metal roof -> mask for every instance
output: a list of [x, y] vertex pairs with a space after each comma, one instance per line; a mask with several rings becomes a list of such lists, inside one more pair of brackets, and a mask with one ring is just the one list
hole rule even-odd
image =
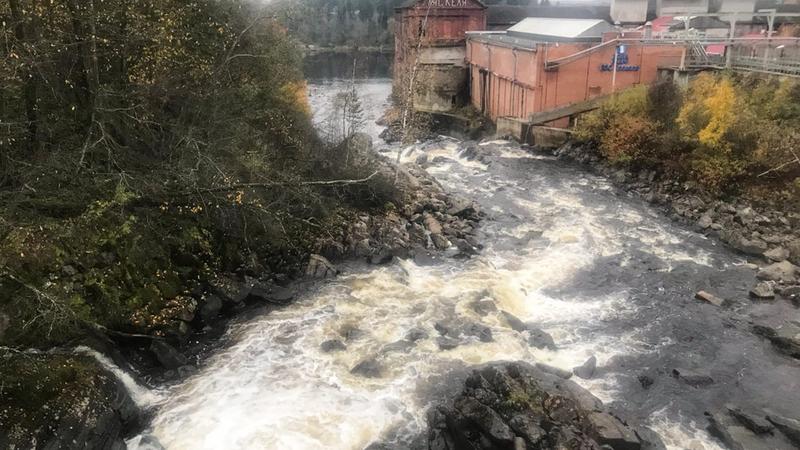
[[508, 35], [546, 41], [588, 41], [601, 40], [603, 32], [610, 31], [614, 28], [606, 21], [598, 19], [581, 19], [561, 18], [529, 17], [508, 29]]

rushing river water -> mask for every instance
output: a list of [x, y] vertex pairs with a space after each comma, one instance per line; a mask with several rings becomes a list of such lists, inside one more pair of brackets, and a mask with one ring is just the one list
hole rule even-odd
[[[131, 448], [147, 448], [154, 437], [166, 449], [361, 449], [377, 439], [403, 444], [425, 429], [424, 412], [443, 390], [457, 388], [459, 383], [448, 376], [469, 365], [496, 360], [525, 360], [570, 369], [594, 355], [599, 365], [593, 380], [576, 380], [633, 422], [655, 429], [670, 448], [717, 449], [715, 442], [705, 431], [704, 410], [731, 401], [796, 415], [800, 397], [800, 368], [749, 332], [745, 318], [736, 310], [721, 310], [693, 299], [696, 290], [707, 289], [722, 297], [745, 299], [754, 274], [736, 255], [700, 235], [676, 225], [645, 204], [613, 188], [607, 180], [545, 156], [533, 155], [506, 141], [483, 143], [484, 163], [458, 158], [463, 143], [444, 138], [406, 149], [404, 160], [412, 162], [421, 151], [451, 159], [428, 169], [447, 189], [478, 201], [487, 215], [479, 235], [485, 247], [479, 255], [468, 260], [448, 258], [435, 266], [419, 266], [409, 260], [381, 267], [347, 266], [342, 276], [313, 288], [292, 306], [233, 325], [222, 346], [190, 379], [162, 391], [148, 431], [128, 442]], [[497, 307], [536, 324], [553, 336], [558, 348], [554, 351], [530, 347], [523, 336], [511, 330], [498, 314], [479, 315], [469, 304], [479, 299], [494, 301]], [[447, 351], [436, 347], [436, 321], [463, 318], [491, 327], [493, 342], [474, 341]], [[390, 80], [360, 80], [358, 89], [370, 120], [380, 115], [390, 90]], [[310, 93], [318, 124], [343, 81], [312, 83]], [[668, 375], [673, 368], [706, 370], [716, 383], [706, 388], [691, 388]], [[349, 373], [362, 359], [376, 357], [386, 369], [381, 378], [367, 378]], [[389, 346], [413, 330], [422, 330], [428, 334], [405, 352]], [[347, 351], [324, 353], [319, 344], [334, 338], [345, 340]], [[781, 314], [782, 302], [751, 313]], [[638, 379], [645, 374], [655, 382], [646, 390]], [[377, 147], [386, 146], [375, 136]]]

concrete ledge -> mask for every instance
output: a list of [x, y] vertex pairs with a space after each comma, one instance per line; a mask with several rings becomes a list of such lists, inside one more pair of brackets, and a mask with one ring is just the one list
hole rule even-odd
[[568, 129], [544, 126], [532, 125], [522, 119], [510, 117], [499, 117], [496, 124], [498, 136], [510, 136], [522, 143], [547, 148], [555, 148], [560, 146], [570, 138], [572, 131]]

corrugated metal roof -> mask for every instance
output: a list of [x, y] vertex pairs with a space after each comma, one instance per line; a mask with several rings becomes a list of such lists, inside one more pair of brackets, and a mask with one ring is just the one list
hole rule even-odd
[[596, 19], [576, 19], [560, 18], [528, 17], [508, 29], [509, 35], [513, 35], [545, 40], [592, 40], [601, 39], [603, 33], [612, 29], [612, 27], [607, 21]]

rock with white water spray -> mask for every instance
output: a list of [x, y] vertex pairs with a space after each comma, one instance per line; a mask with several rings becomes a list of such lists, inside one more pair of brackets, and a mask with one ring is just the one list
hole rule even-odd
[[758, 433], [753, 431], [745, 424], [727, 410], [724, 409], [706, 413], [709, 423], [708, 430], [710, 434], [718, 439], [728, 448], [734, 450], [772, 450], [777, 449], [790, 448], [790, 444], [784, 437], [774, 433]]
[[772, 283], [767, 281], [763, 281], [758, 283], [749, 291], [750, 297], [757, 299], [771, 299], [775, 298], [775, 294]]
[[347, 349], [346, 345], [342, 341], [338, 339], [331, 339], [325, 341], [320, 344], [320, 350], [325, 353], [329, 353], [339, 351], [343, 351]]
[[311, 254], [305, 270], [305, 275], [310, 278], [315, 278], [319, 279], [335, 277], [338, 273], [337, 268], [323, 256], [315, 254]]
[[349, 371], [353, 374], [358, 375], [368, 378], [380, 378], [383, 373], [383, 368], [381, 364], [374, 358], [367, 358], [360, 362]]
[[223, 306], [222, 298], [215, 294], [208, 294], [203, 297], [199, 313], [201, 320], [207, 324], [213, 321], [219, 314]]
[[258, 283], [252, 287], [248, 296], [248, 301], [272, 303], [278, 305], [286, 305], [294, 299], [294, 293], [291, 289], [268, 283]]
[[552, 336], [540, 329], [535, 327], [529, 326], [528, 331], [529, 336], [528, 339], [528, 345], [541, 349], [556, 350], [556, 346]]
[[584, 379], [591, 379], [593, 376], [596, 369], [597, 361], [596, 356], [592, 356], [585, 362], [580, 366], [573, 368], [573, 373], [577, 376]]
[[505, 311], [501, 311], [501, 315], [510, 328], [518, 332], [523, 332], [528, 329], [527, 325], [521, 320], [512, 314]]

